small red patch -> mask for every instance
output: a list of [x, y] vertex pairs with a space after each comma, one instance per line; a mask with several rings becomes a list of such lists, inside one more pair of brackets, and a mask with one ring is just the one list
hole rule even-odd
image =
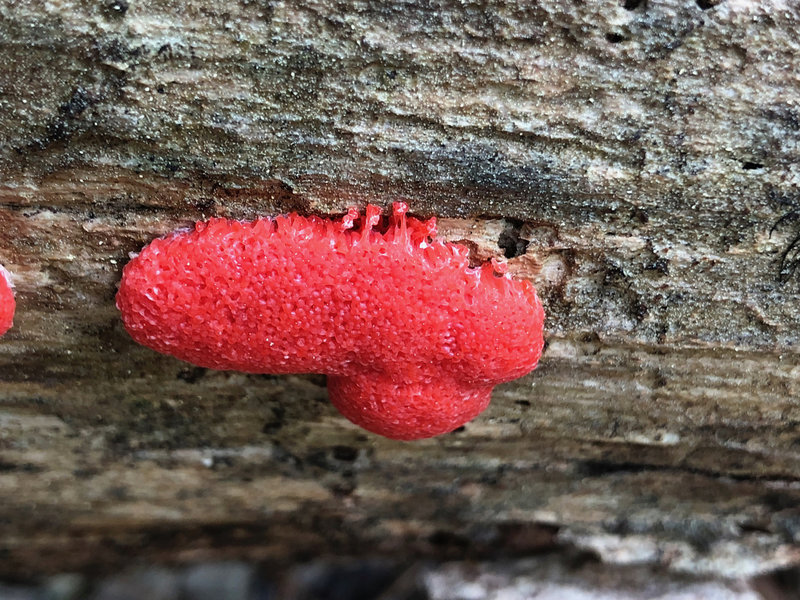
[[138, 343], [203, 367], [258, 373], [320, 373], [328, 375], [330, 399], [345, 417], [368, 430], [395, 439], [418, 439], [452, 431], [486, 409], [494, 385], [522, 376], [535, 368], [543, 348], [543, 309], [532, 284], [500, 275], [490, 263], [470, 269], [466, 247], [437, 239], [435, 219], [424, 221], [404, 216], [408, 206], [396, 202], [392, 216], [383, 219], [379, 208], [369, 205], [364, 216], [352, 209], [339, 221], [293, 214], [247, 222], [216, 219], [196, 224], [194, 231], [177, 233], [153, 241], [125, 267], [116, 302], [127, 330]]
[[4, 268], [0, 267], [0, 337], [4, 334], [11, 328], [15, 311], [15, 300], [9, 278], [8, 273]]

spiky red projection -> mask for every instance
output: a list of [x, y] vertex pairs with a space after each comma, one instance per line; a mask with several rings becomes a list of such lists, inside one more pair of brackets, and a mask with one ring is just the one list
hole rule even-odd
[[327, 373], [330, 399], [345, 417], [368, 430], [395, 439], [418, 439], [445, 433], [465, 423], [487, 408], [494, 385], [522, 376], [536, 367], [543, 345], [543, 310], [532, 284], [501, 275], [488, 263], [478, 268], [469, 267], [467, 247], [436, 239], [435, 219], [424, 221], [405, 217], [406, 205], [396, 202], [392, 216], [382, 219], [379, 207], [368, 206], [364, 217], [353, 209], [340, 221], [294, 214], [245, 222], [216, 219], [152, 242], [125, 267], [116, 302], [127, 330], [138, 343], [203, 367], [258, 373]]

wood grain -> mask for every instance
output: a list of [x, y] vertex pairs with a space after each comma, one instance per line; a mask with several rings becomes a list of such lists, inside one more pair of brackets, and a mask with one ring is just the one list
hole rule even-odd
[[[18, 303], [15, 327], [0, 341], [0, 576], [117, 567], [135, 558], [175, 561], [227, 557], [290, 561], [318, 554], [459, 557], [521, 556], [545, 547], [579, 546], [617, 563], [653, 563], [684, 571], [741, 576], [800, 562], [800, 319], [796, 246], [800, 228], [799, 9], [790, 3], [661, 1], [592, 3], [418, 0], [329, 2], [0, 0], [0, 261], [14, 274]], [[390, 442], [356, 430], [327, 403], [323, 377], [254, 377], [204, 371], [138, 347], [124, 334], [112, 300], [126, 258], [152, 238], [214, 214], [242, 219], [294, 210], [332, 215], [368, 202], [384, 205], [401, 198], [421, 216], [439, 215], [442, 235], [469, 244], [476, 261], [505, 255], [515, 276], [534, 280], [546, 305], [548, 347], [536, 373], [497, 389], [491, 408], [461, 432], [419, 443]]]

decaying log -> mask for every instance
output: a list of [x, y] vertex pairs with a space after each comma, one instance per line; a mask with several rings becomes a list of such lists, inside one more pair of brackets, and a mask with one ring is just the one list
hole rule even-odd
[[[523, 556], [539, 548], [566, 545], [592, 550], [611, 562], [663, 564], [676, 570], [740, 576], [800, 562], [800, 271], [800, 82], [800, 8], [792, 3], [735, 0], [541, 1], [362, 0], [285, 2], [264, 0], [1, 0], [0, 5], [0, 260], [14, 275], [18, 304], [15, 326], [0, 342], [0, 577], [120, 565], [134, 558], [171, 561], [229, 557], [288, 561], [319, 554], [455, 557]], [[412, 444], [379, 439], [350, 425], [327, 403], [323, 377], [269, 377], [205, 371], [138, 347], [125, 335], [113, 303], [116, 286], [128, 255], [156, 236], [213, 215], [244, 218], [287, 211], [340, 215], [348, 206], [404, 199], [418, 216], [438, 215], [443, 236], [469, 244], [477, 260], [506, 256], [513, 275], [534, 280], [547, 309], [547, 349], [537, 372], [497, 389], [490, 409], [461, 432]]]

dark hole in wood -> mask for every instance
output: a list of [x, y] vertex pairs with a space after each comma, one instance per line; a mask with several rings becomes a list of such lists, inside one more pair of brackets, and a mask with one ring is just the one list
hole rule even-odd
[[635, 10], [641, 6], [645, 5], [646, 0], [623, 0], [622, 6], [627, 10], [631, 11]]

